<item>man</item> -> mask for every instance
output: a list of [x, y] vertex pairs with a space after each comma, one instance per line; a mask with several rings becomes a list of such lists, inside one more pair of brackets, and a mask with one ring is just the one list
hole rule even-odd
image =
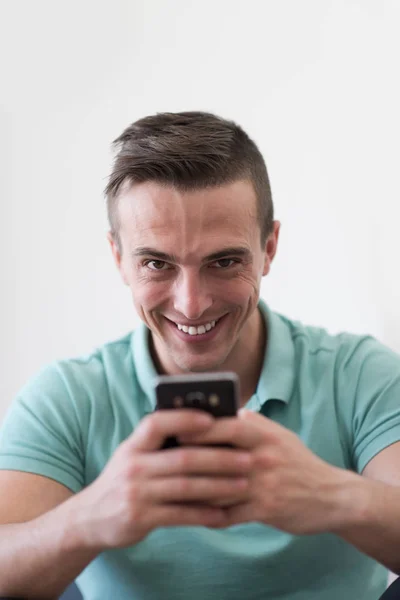
[[[277, 248], [280, 224], [275, 221], [266, 166], [256, 146], [239, 126], [204, 112], [153, 115], [130, 125], [116, 141], [118, 151], [106, 192], [110, 225], [109, 242], [117, 266], [143, 324], [132, 334], [106, 345], [87, 357], [51, 364], [22, 390], [3, 423], [0, 438], [0, 595], [56, 598], [76, 577], [85, 599], [241, 599], [330, 600], [359, 598], [376, 600], [386, 587], [387, 568], [400, 573], [400, 358], [373, 339], [347, 335], [331, 336], [321, 329], [306, 327], [273, 313], [259, 298], [260, 280], [269, 273]], [[237, 418], [215, 419], [194, 410], [154, 412], [153, 382], [157, 373], [221, 371], [235, 371], [240, 378], [242, 410]], [[177, 435], [184, 444], [179, 448], [160, 450], [165, 437]], [[230, 443], [233, 447], [214, 447], [215, 443]]]

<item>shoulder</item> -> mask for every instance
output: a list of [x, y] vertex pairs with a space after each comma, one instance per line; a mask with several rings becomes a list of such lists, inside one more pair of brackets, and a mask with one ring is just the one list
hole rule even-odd
[[372, 377], [377, 381], [399, 373], [400, 367], [400, 356], [376, 338], [368, 334], [362, 335], [349, 332], [330, 333], [326, 328], [305, 324], [297, 320], [290, 319], [278, 313], [272, 313], [274, 321], [278, 320], [289, 334], [294, 350], [296, 364], [303, 364], [308, 363], [311, 368], [330, 369], [338, 377], [348, 382], [353, 379], [355, 383], [359, 380], [360, 375]]
[[105, 379], [111, 379], [127, 370], [132, 368], [131, 338], [134, 334], [130, 333], [121, 338], [107, 343], [96, 348], [92, 352], [79, 356], [56, 360], [46, 365], [25, 384], [20, 393], [24, 395], [35, 390], [46, 391], [51, 391], [53, 395], [59, 392], [73, 395], [78, 389], [82, 392], [87, 387], [91, 388], [95, 385], [101, 385]]
[[72, 421], [86, 427], [100, 411], [103, 416], [113, 410], [113, 406], [137, 395], [137, 380], [135, 366], [132, 354], [132, 338], [136, 332], [131, 333], [100, 346], [89, 353], [80, 356], [54, 361], [46, 365], [38, 372], [22, 387], [9, 408], [9, 413], [22, 412], [33, 415], [38, 415], [47, 420]]
[[289, 330], [294, 345], [311, 356], [320, 353], [326, 353], [334, 357], [343, 367], [352, 366], [356, 363], [361, 364], [365, 359], [372, 358], [389, 358], [398, 363], [400, 356], [374, 337], [368, 334], [357, 334], [349, 332], [343, 332], [333, 333], [322, 327], [305, 324], [297, 320], [292, 320], [278, 313], [274, 313], [276, 317], [286, 324]]

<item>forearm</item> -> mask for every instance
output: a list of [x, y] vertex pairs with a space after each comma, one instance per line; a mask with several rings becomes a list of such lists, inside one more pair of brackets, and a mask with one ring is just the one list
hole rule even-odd
[[84, 546], [80, 538], [77, 505], [75, 496], [49, 512], [29, 522], [0, 525], [0, 597], [5, 596], [31, 598], [39, 598], [43, 600], [58, 598], [65, 589], [96, 556], [100, 551]]
[[344, 487], [340, 495], [341, 502], [342, 522], [331, 531], [343, 539], [388, 568], [395, 573], [400, 574], [400, 487], [389, 485], [358, 475], [351, 474], [344, 478]]

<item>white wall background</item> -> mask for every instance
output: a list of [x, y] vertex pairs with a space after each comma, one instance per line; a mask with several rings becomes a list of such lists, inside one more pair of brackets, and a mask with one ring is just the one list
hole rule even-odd
[[277, 215], [283, 222], [280, 251], [271, 274], [264, 282], [263, 295], [273, 308], [292, 317], [336, 331], [370, 332], [400, 352], [399, 216], [400, 102], [399, 73], [400, 41], [400, 3], [396, 0], [211, 0], [34, 0], [0, 0], [0, 68], [1, 330], [0, 418], [21, 385], [44, 364], [59, 357], [81, 354], [130, 330], [137, 322], [127, 290], [118, 280], [105, 239], [106, 223], [102, 193], [110, 165], [109, 143], [131, 122], [144, 115], [167, 110], [209, 110], [239, 121], [259, 143], [269, 168]]

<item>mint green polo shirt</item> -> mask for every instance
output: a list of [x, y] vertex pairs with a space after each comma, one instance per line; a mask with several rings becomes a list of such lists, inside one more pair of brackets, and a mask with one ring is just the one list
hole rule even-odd
[[[158, 528], [135, 546], [103, 552], [82, 572], [77, 581], [85, 600], [205, 600], [377, 600], [386, 587], [387, 570], [339, 538], [330, 534], [295, 536], [259, 523], [250, 523], [217, 530], [200, 527]], [[261, 301], [260, 308], [268, 325], [268, 346], [256, 392], [247, 406], [294, 431], [313, 452], [332, 465], [360, 473], [373, 456], [389, 445], [400, 440], [400, 358], [373, 338], [343, 334], [332, 336], [322, 329], [304, 326], [274, 313]], [[45, 475], [77, 493], [96, 479], [119, 444], [132, 432], [143, 417], [154, 410], [153, 381], [156, 373], [148, 347], [149, 332], [143, 324], [134, 333], [102, 347], [84, 358], [60, 361], [47, 367], [24, 387], [12, 405], [0, 429], [0, 467]]]

